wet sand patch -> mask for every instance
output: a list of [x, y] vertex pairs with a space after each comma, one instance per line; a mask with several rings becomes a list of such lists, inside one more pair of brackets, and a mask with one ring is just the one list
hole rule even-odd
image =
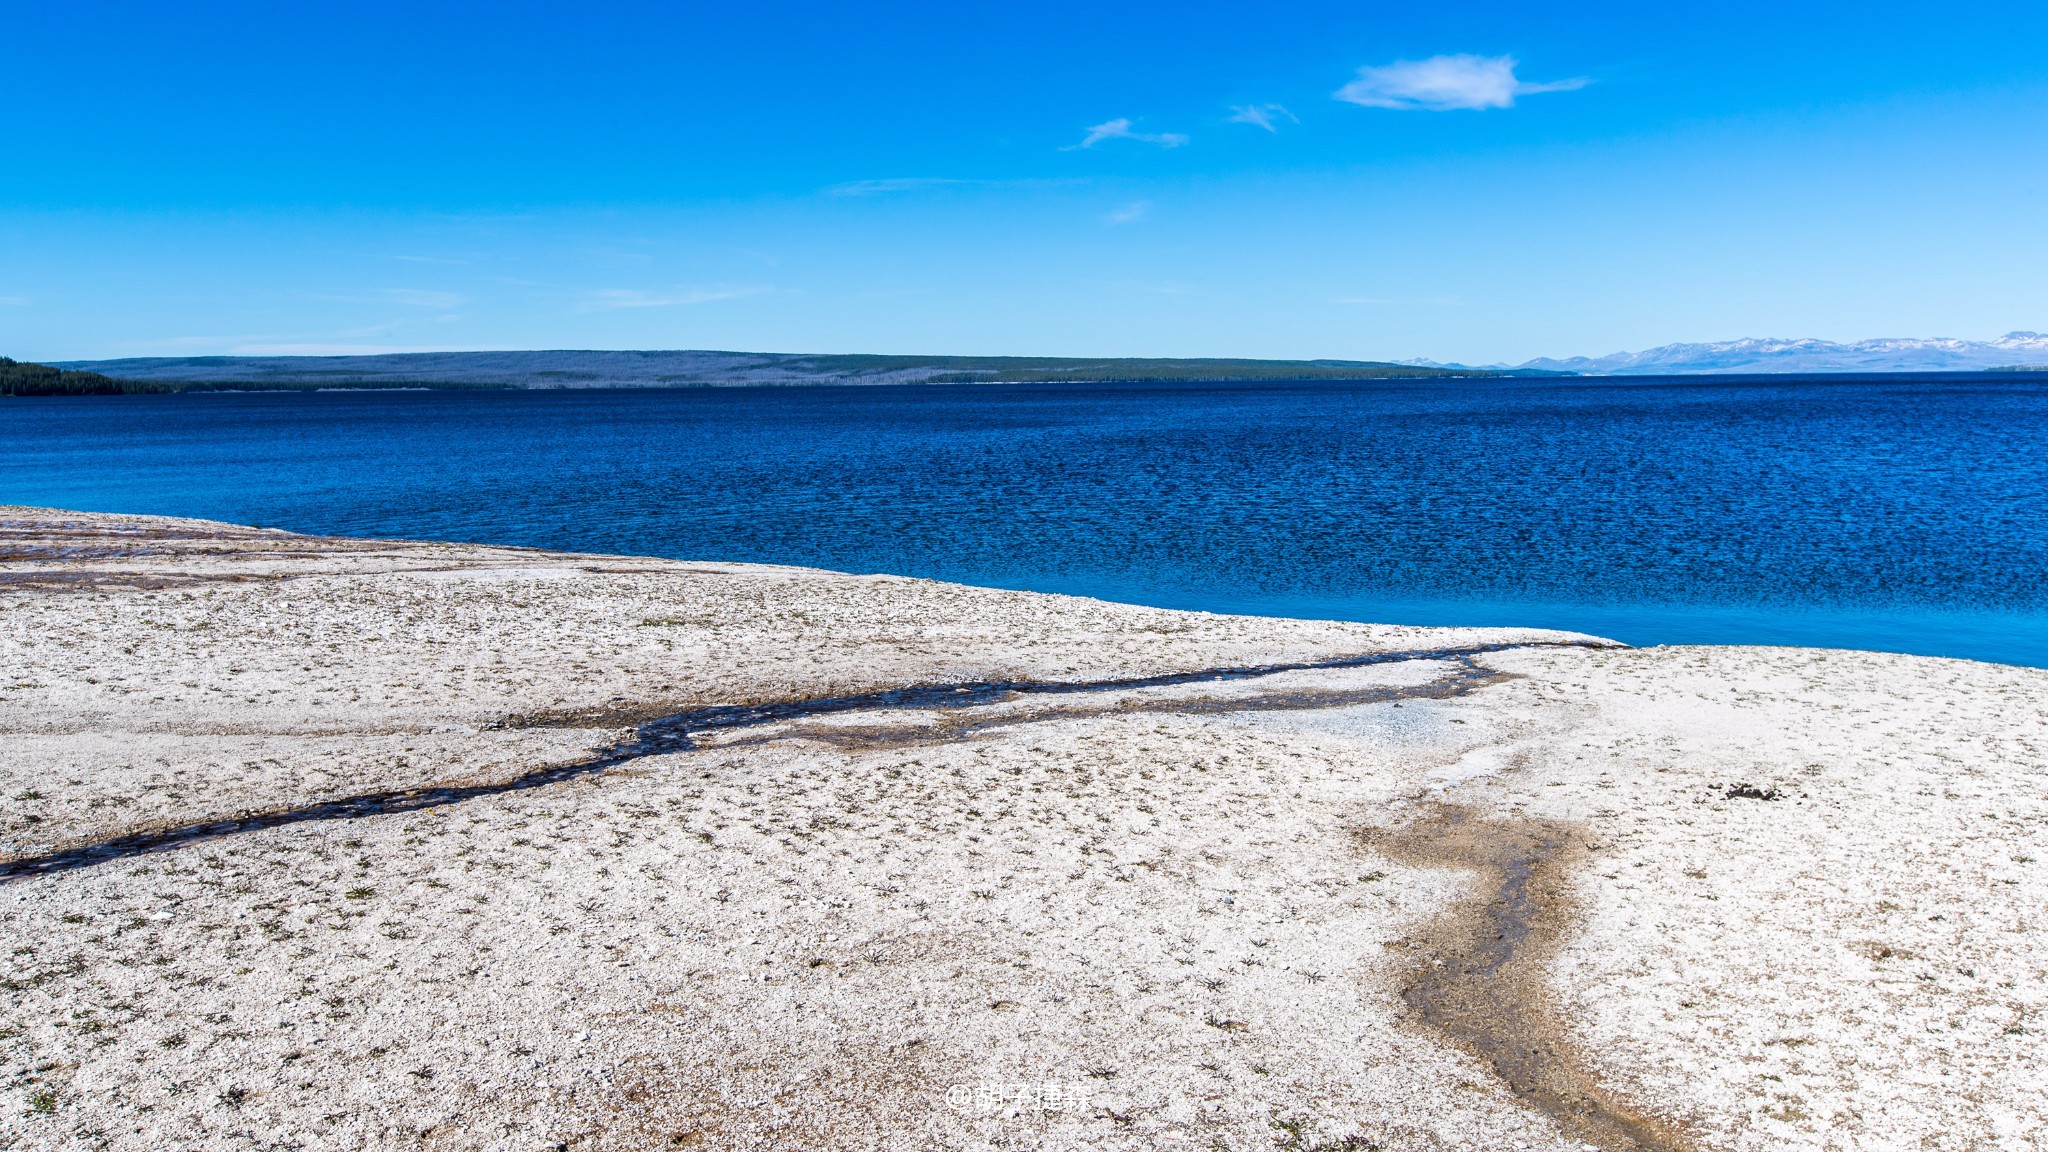
[[1690, 1152], [1697, 1147], [1673, 1126], [1633, 1109], [1600, 1086], [1557, 1017], [1546, 984], [1547, 968], [1576, 917], [1569, 876], [1589, 853], [1586, 832], [1569, 822], [1528, 818], [1493, 819], [1465, 806], [1435, 805], [1420, 818], [1398, 829], [1362, 831], [1361, 837], [1371, 850], [1410, 866], [1451, 868], [1477, 873], [1476, 894], [1425, 925], [1412, 940], [1417, 953], [1401, 993], [1426, 1024], [1489, 1065], [1516, 1096], [1558, 1122], [1568, 1135], [1609, 1152]]

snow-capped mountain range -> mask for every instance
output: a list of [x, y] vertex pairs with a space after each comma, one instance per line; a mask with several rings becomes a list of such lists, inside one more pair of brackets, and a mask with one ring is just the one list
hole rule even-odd
[[[1816, 339], [1753, 338], [1721, 342], [1672, 344], [1637, 352], [1621, 352], [1599, 357], [1539, 358], [1517, 365], [1488, 365], [1484, 367], [1566, 372], [1595, 375], [1651, 374], [1961, 371], [2019, 367], [2048, 367], [2048, 335], [2017, 330], [1994, 340], [1888, 338], [1839, 343]], [[1404, 362], [1424, 366], [1457, 366], [1418, 360]]]

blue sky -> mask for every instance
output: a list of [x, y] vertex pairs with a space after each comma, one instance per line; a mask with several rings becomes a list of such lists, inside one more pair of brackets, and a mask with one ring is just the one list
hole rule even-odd
[[1920, 5], [1211, 5], [95, 4], [7, 4], [8, 92], [0, 124], [0, 353], [27, 358], [508, 347], [707, 347], [757, 350], [1520, 360], [1751, 335], [1979, 337], [2048, 323], [2048, 5]]

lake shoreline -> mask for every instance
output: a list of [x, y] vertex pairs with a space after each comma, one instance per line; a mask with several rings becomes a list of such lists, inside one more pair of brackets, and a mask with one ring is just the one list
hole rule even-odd
[[2048, 667], [2048, 562], [2030, 526], [2048, 520], [2048, 387], [2014, 379], [1907, 383], [1862, 377], [1811, 385], [1719, 379], [1168, 386], [1035, 385], [798, 387], [683, 390], [241, 394], [199, 403], [164, 397], [109, 403], [83, 398], [11, 405], [0, 425], [0, 490], [17, 503], [186, 515], [344, 536], [481, 541], [580, 553], [631, 553], [883, 573], [1192, 610], [1436, 626], [1540, 626], [1608, 636], [1634, 645], [1751, 643], [1891, 651]]
[[[0, 507], [0, 774], [6, 859], [244, 813], [480, 785], [450, 802], [266, 827], [6, 881], [0, 913], [17, 1001], [0, 1025], [0, 1052], [18, 1079], [0, 1134], [25, 1143], [230, 1147], [246, 1131], [328, 1146], [747, 1144], [980, 1147], [1002, 1141], [1270, 1146], [1277, 1132], [1312, 1143], [1649, 1146], [1748, 1149], [1899, 1143], [1996, 1125], [2023, 1141], [2048, 1135], [2029, 1023], [2048, 1003], [2030, 893], [2048, 819], [2048, 672], [1972, 662], [1807, 649], [1617, 648], [1541, 630], [1430, 629], [1208, 614], [808, 569], [298, 535], [218, 523]], [[1475, 954], [1473, 867], [1434, 822], [1453, 810], [1502, 835], [1570, 839], [1538, 887], [1556, 913], [1510, 983], [1451, 986], [1449, 1016], [1413, 997], [1415, 963]], [[1563, 1062], [1510, 1067], [1460, 1021], [1513, 1012]], [[680, 742], [528, 789], [506, 783], [649, 738], [648, 719], [681, 712]], [[1587, 1128], [1544, 1103], [1590, 1092], [1617, 1121]], [[854, 700], [719, 723], [748, 704]], [[1002, 686], [1103, 685], [1061, 696]]]

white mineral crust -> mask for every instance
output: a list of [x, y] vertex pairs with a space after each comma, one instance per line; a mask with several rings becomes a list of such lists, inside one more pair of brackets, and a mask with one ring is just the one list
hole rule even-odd
[[[1581, 1145], [1402, 999], [1415, 942], [1474, 892], [1471, 871], [1394, 863], [1359, 836], [1433, 804], [1573, 826], [1589, 843], [1549, 976], [1549, 1008], [1606, 1093], [1710, 1150], [2047, 1148], [2048, 672], [1958, 661], [1802, 649], [1547, 647], [1475, 656], [1504, 676], [1428, 699], [1463, 666], [1449, 659], [933, 711], [850, 713], [728, 733], [579, 779], [410, 811], [269, 827], [0, 883], [6, 997], [0, 1000], [0, 1146], [21, 1148], [1564, 1149]], [[640, 721], [693, 708], [997, 679], [1065, 682], [1567, 637], [1526, 630], [1424, 629], [1182, 613], [893, 577], [434, 544], [331, 540], [199, 522], [0, 508], [0, 854], [15, 862], [139, 832], [385, 790], [501, 782], [614, 745]], [[1381, 691], [1379, 702], [1236, 710], [1238, 700]]]

